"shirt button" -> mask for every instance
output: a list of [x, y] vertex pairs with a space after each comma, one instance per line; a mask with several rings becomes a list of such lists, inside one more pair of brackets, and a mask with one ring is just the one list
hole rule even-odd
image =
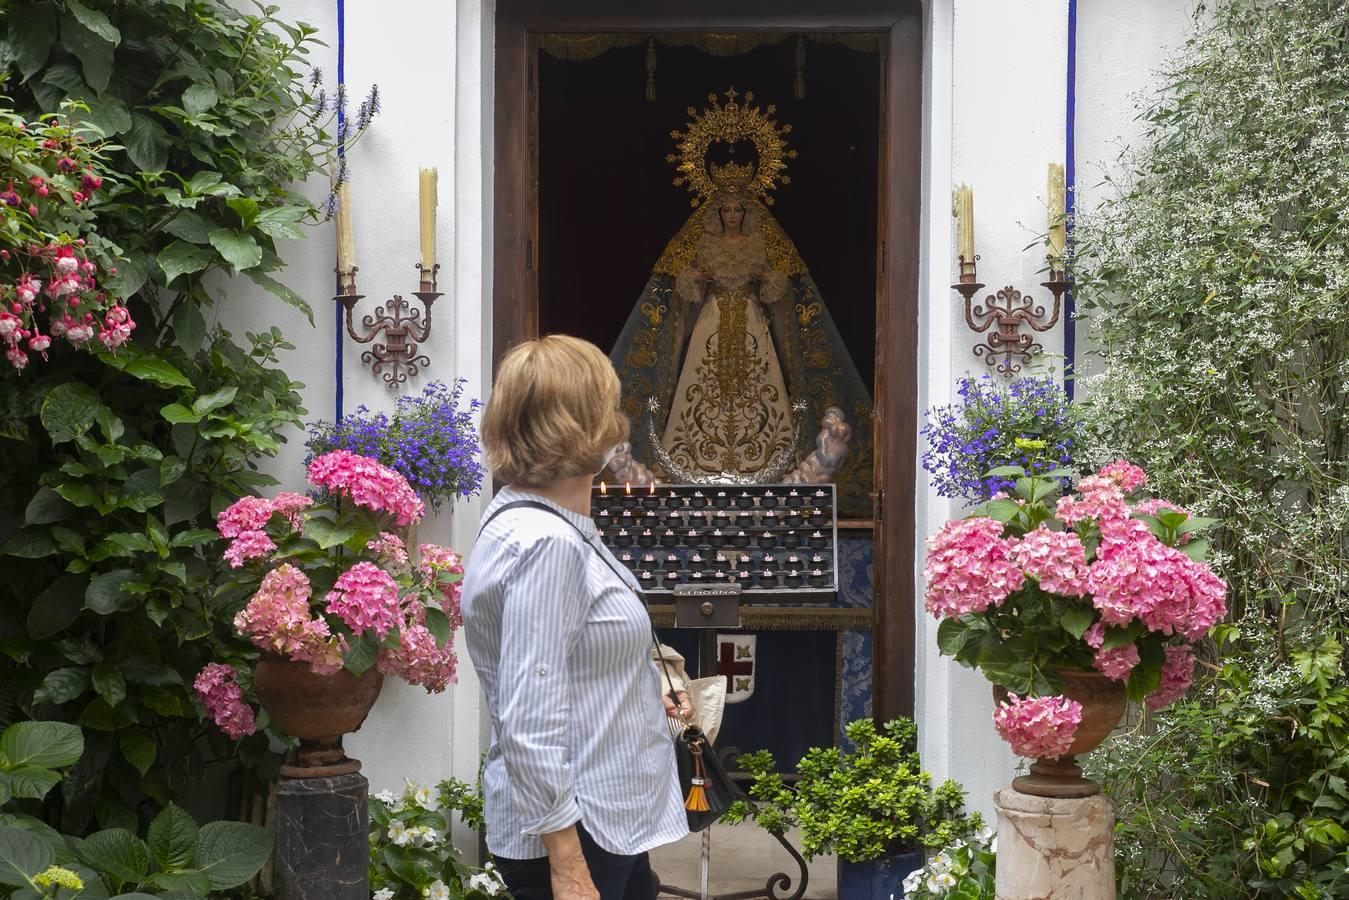
[[547, 667], [540, 667], [537, 671], [537, 675], [541, 677], [545, 677], [548, 673]]

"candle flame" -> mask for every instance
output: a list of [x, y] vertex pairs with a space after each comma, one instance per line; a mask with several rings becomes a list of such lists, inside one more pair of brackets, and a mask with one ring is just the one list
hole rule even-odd
[[626, 481], [625, 486], [625, 494], [630, 495], [632, 494], [631, 487], [631, 483]]
[[607, 495], [607, 488], [605, 482], [601, 480], [600, 485], [600, 491], [602, 495]]

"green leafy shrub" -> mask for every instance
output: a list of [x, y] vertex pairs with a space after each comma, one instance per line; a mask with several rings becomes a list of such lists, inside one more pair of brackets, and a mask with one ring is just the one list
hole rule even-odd
[[917, 728], [910, 719], [895, 719], [877, 729], [871, 719], [859, 719], [847, 725], [844, 732], [855, 748], [847, 752], [834, 748], [811, 748], [797, 765], [798, 780], [792, 785], [784, 781], [770, 752], [762, 751], [741, 755], [738, 763], [754, 778], [748, 794], [758, 803], [735, 802], [722, 821], [733, 824], [749, 817], [770, 833], [780, 834], [799, 826], [802, 852], [808, 859], [829, 852], [854, 863], [921, 847], [939, 847], [975, 832], [983, 823], [979, 813], [965, 814], [963, 789], [950, 779], [933, 790], [929, 773], [921, 771], [917, 751]]
[[1124, 455], [1155, 474], [1158, 490], [1202, 516], [1222, 520], [1212, 537], [1215, 564], [1229, 584], [1234, 621], [1208, 655], [1214, 660], [1192, 699], [1146, 720], [1135, 734], [1107, 744], [1091, 767], [1119, 805], [1121, 896], [1338, 898], [1346, 895], [1346, 688], [1341, 649], [1349, 639], [1349, 317], [1343, 312], [1349, 275], [1349, 139], [1344, 101], [1349, 94], [1349, 14], [1339, 0], [1221, 0], [1199, 20], [1195, 34], [1163, 73], [1161, 89], [1141, 110], [1148, 130], [1113, 184], [1115, 198], [1077, 222], [1076, 292], [1102, 350], [1103, 372], [1083, 380], [1095, 453], [1101, 459]]
[[375, 900], [450, 900], [479, 900], [505, 894], [504, 882], [489, 861], [483, 869], [471, 868], [458, 859], [459, 853], [450, 840], [451, 814], [457, 814], [463, 823], [475, 830], [483, 828], [481, 790], [458, 779], [447, 779], [433, 789], [409, 782], [400, 795], [386, 790], [370, 796], [370, 858], [369, 881]]

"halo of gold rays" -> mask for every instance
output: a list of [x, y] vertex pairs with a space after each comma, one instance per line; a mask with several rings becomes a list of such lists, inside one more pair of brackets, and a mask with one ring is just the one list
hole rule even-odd
[[[722, 188], [736, 187], [758, 196], [766, 205], [773, 205], [773, 198], [768, 194], [780, 184], [790, 184], [790, 179], [785, 173], [787, 160], [797, 157], [797, 151], [788, 149], [785, 137], [791, 130], [791, 124], [779, 125], [772, 117], [777, 109], [772, 103], [763, 109], [751, 105], [755, 96], [750, 92], [744, 93], [744, 104], [738, 101], [740, 94], [732, 87], [725, 93], [726, 103], [722, 105], [717, 94], [708, 94], [709, 106], [699, 114], [691, 105], [686, 111], [690, 119], [683, 132], [672, 130], [671, 135], [677, 142], [677, 152], [667, 156], [667, 161], [676, 165], [675, 185], [684, 186], [694, 194], [690, 205], [696, 207]], [[758, 154], [757, 166], [737, 165], [709, 166], [706, 155], [714, 141], [733, 142], [752, 141]]]

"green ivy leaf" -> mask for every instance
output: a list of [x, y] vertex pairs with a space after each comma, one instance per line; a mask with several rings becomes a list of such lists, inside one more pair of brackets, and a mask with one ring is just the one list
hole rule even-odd
[[193, 355], [200, 348], [205, 335], [206, 324], [200, 308], [193, 301], [180, 304], [173, 317], [172, 323], [177, 346], [185, 352]]
[[90, 485], [80, 482], [65, 482], [58, 485], [56, 489], [57, 494], [74, 506], [84, 508], [97, 506], [101, 500], [98, 495]]
[[199, 213], [189, 210], [180, 210], [164, 227], [164, 231], [188, 243], [204, 245], [209, 243], [209, 233], [213, 226]]
[[61, 768], [75, 764], [83, 753], [84, 745], [83, 735], [77, 726], [61, 722], [44, 722], [26, 721], [9, 726], [0, 737], [0, 752], [7, 766], [36, 766], [46, 768]]
[[125, 704], [113, 707], [101, 698], [96, 698], [84, 708], [77, 720], [80, 725], [96, 731], [115, 732], [135, 724], [137, 718]]
[[68, 517], [73, 511], [71, 504], [49, 487], [43, 486], [36, 493], [25, 509], [24, 524], [32, 525], [49, 524], [62, 521]]
[[156, 261], [165, 276], [165, 285], [170, 285], [180, 275], [198, 272], [206, 268], [214, 259], [213, 254], [204, 248], [180, 240], [176, 240], [157, 254]]
[[219, 228], [210, 232], [208, 237], [211, 244], [236, 271], [244, 271], [257, 266], [262, 260], [262, 249], [251, 236], [232, 229]]
[[[112, 94], [101, 96], [87, 96], [79, 98], [88, 107], [88, 111], [77, 114], [82, 120], [98, 128], [105, 136], [112, 137], [128, 130], [132, 123], [131, 112], [125, 102]], [[120, 272], [124, 270], [126, 262], [124, 257], [118, 261], [117, 266]], [[86, 63], [85, 78], [90, 80], [90, 74]]]
[[33, 559], [48, 556], [57, 552], [57, 545], [49, 533], [34, 529], [27, 529], [13, 536], [4, 546], [2, 551], [4, 555]]
[[42, 70], [52, 49], [57, 44], [58, 26], [57, 10], [49, 4], [37, 4], [24, 8], [24, 15], [11, 15], [6, 23], [10, 36], [10, 43], [15, 53], [17, 66], [22, 77], [21, 81], [26, 82], [35, 74]]
[[119, 260], [116, 273], [108, 282], [115, 296], [121, 299], [129, 298], [138, 292], [148, 281], [151, 263], [149, 255], [141, 253], [130, 253]]
[[227, 206], [237, 214], [243, 228], [248, 229], [253, 227], [257, 219], [259, 208], [257, 201], [251, 198], [242, 196], [227, 200]]
[[182, 404], [172, 403], [161, 408], [161, 414], [164, 419], [173, 424], [195, 424], [201, 421], [202, 415], [193, 411]]
[[167, 164], [170, 142], [169, 137], [159, 122], [145, 115], [133, 112], [131, 125], [124, 138], [127, 155], [141, 172], [159, 172], [164, 170]]
[[64, 667], [49, 672], [34, 693], [34, 703], [45, 703], [62, 704], [82, 696], [90, 687], [89, 669], [78, 667]]
[[215, 106], [218, 102], [219, 98], [214, 86], [207, 83], [196, 83], [189, 87], [183, 94], [183, 108], [189, 115], [194, 117], [198, 116]]
[[243, 273], [251, 280], [288, 304], [304, 313], [308, 319], [310, 324], [314, 324], [312, 308], [303, 298], [292, 289], [261, 271], [257, 269], [251, 269]]
[[193, 409], [196, 413], [203, 414], [213, 412], [226, 406], [233, 402], [238, 392], [238, 387], [230, 386], [200, 396], [193, 402]]
[[257, 215], [255, 224], [257, 228], [274, 239], [303, 239], [306, 235], [298, 226], [299, 221], [309, 213], [305, 208], [297, 206], [281, 206], [267, 209]]

